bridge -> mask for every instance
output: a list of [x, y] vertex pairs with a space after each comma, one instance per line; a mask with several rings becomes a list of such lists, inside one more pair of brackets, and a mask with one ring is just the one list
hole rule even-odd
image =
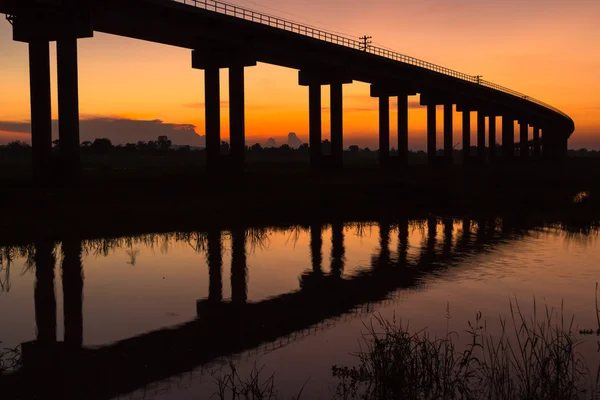
[[[64, 342], [57, 342], [56, 301], [54, 290], [55, 260], [53, 243], [37, 242], [33, 256], [36, 268], [35, 297], [37, 340], [23, 344], [23, 368], [1, 378], [0, 394], [3, 399], [32, 399], [39, 395], [64, 398], [108, 399], [137, 390], [155, 382], [188, 372], [222, 357], [256, 348], [266, 343], [294, 341], [297, 333], [372, 303], [382, 302], [398, 289], [420, 288], [424, 276], [441, 273], [465, 258], [488, 250], [518, 236], [519, 232], [505, 224], [500, 231], [494, 221], [464, 219], [461, 230], [455, 230], [453, 219], [444, 219], [442, 240], [438, 239], [439, 224], [437, 218], [430, 218], [425, 225], [422, 244], [409, 244], [409, 221], [398, 223], [398, 249], [393, 254], [390, 250], [391, 224], [380, 222], [379, 249], [372, 255], [369, 265], [351, 276], [342, 276], [344, 265], [344, 224], [333, 223], [330, 273], [323, 273], [322, 226], [315, 224], [310, 227], [311, 268], [300, 276], [298, 290], [258, 302], [247, 302], [246, 232], [242, 229], [232, 230], [231, 301], [224, 301], [221, 294], [222, 278], [222, 258], [221, 231], [208, 232], [207, 253], [209, 280], [209, 296], [197, 302], [197, 318], [183, 324], [146, 333], [104, 346], [92, 348], [83, 347], [83, 287], [81, 255], [82, 245], [78, 240], [65, 240], [62, 245], [62, 274], [64, 298]], [[408, 258], [409, 246], [420, 246], [418, 256]]]
[[[472, 161], [470, 140], [471, 114], [476, 112], [478, 162], [537, 158], [556, 159], [566, 156], [568, 139], [574, 130], [574, 123], [565, 113], [532, 97], [473, 76], [308, 26], [214, 0], [0, 0], [0, 10], [12, 24], [14, 40], [29, 43], [33, 162], [35, 171], [42, 174], [50, 164], [51, 142], [51, 104], [49, 42], [57, 42], [59, 138], [59, 170], [68, 175], [79, 169], [79, 132], [77, 40], [100, 32], [191, 49], [191, 67], [203, 70], [205, 75], [206, 149], [208, 169], [224, 165], [243, 169], [245, 147], [245, 121], [244, 70], [261, 62], [299, 70], [298, 84], [308, 86], [310, 165], [316, 167], [327, 165], [341, 167], [343, 160], [343, 86], [358, 81], [371, 84], [370, 95], [379, 99], [379, 158], [383, 166], [393, 163], [406, 164], [408, 151], [408, 98], [419, 93], [422, 105], [427, 107], [427, 151], [430, 164], [436, 162], [436, 105], [444, 106], [444, 160], [452, 162], [454, 106], [463, 116], [462, 138], [464, 162]], [[229, 69], [230, 135], [230, 156], [220, 156], [220, 69]], [[331, 89], [331, 155], [324, 155], [321, 148], [321, 90], [327, 84]], [[390, 97], [398, 97], [398, 156], [390, 157]], [[515, 121], [520, 123], [519, 141], [515, 142]], [[501, 133], [497, 127], [497, 117], [502, 119]], [[497, 135], [501, 135], [502, 147], [497, 144]]]

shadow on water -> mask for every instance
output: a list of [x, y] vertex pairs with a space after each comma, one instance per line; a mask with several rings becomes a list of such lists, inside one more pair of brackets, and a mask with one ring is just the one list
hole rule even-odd
[[[268, 235], [265, 229], [235, 228], [226, 233], [216, 229], [201, 233], [181, 233], [162, 235], [170, 239], [184, 241], [197, 251], [206, 255], [208, 265], [209, 297], [197, 301], [197, 318], [181, 325], [160, 329], [100, 347], [88, 348], [83, 346], [83, 311], [84, 281], [82, 253], [108, 253], [116, 248], [132, 248], [135, 242], [159, 244], [159, 237], [150, 235], [134, 238], [88, 241], [71, 238], [63, 241], [59, 247], [48, 241], [36, 241], [32, 246], [21, 249], [19, 254], [27, 256], [35, 270], [36, 281], [34, 289], [36, 340], [22, 344], [22, 367], [1, 377], [0, 395], [2, 399], [32, 399], [51, 394], [53, 398], [109, 399], [189, 371], [228, 355], [259, 348], [264, 345], [283, 346], [311, 327], [386, 300], [398, 289], [419, 288], [427, 275], [441, 274], [465, 258], [486, 251], [523, 236], [526, 230], [505, 220], [488, 219], [474, 220], [465, 218], [460, 221], [461, 229], [455, 229], [455, 219], [431, 217], [423, 221], [379, 221], [379, 246], [370, 259], [370, 264], [352, 274], [345, 274], [345, 245], [344, 228], [349, 225], [338, 221], [331, 224], [331, 248], [329, 273], [324, 272], [323, 235], [324, 225], [315, 223], [307, 227], [286, 228], [293, 234], [299, 229], [309, 230], [311, 266], [300, 275], [298, 290], [257, 302], [248, 302], [247, 249], [268, 245]], [[223, 295], [223, 234], [231, 234], [231, 301], [225, 301]], [[57, 341], [57, 304], [55, 295], [56, 259], [61, 261], [60, 272], [63, 290], [64, 342]], [[422, 229], [422, 243], [409, 243], [410, 229]], [[390, 251], [392, 234], [397, 235], [397, 252]], [[420, 248], [415, 257], [408, 257], [411, 246]], [[7, 267], [7, 250], [3, 250], [3, 269]], [[365, 225], [356, 225], [358, 232], [369, 228]]]

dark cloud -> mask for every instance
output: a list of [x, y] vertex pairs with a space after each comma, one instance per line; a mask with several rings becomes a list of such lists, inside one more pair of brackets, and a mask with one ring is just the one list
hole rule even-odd
[[[121, 118], [113, 118], [98, 117], [80, 120], [80, 141], [92, 141], [97, 138], [108, 138], [115, 144], [134, 143], [140, 141], [156, 140], [160, 136], [168, 136], [172, 143], [178, 145], [187, 145], [199, 147], [205, 147], [205, 137], [197, 134], [194, 125], [186, 124], [176, 124], [166, 123], [160, 120], [137, 120]], [[7, 121], [0, 121], [0, 130], [13, 134], [27, 134], [30, 139], [32, 125], [28, 122]], [[52, 125], [53, 137], [58, 138], [58, 121], [54, 120]], [[0, 134], [0, 139], [9, 135]]]

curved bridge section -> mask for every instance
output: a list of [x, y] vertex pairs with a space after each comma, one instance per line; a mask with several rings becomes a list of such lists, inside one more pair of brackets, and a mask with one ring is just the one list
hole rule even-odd
[[[60, 161], [65, 173], [78, 167], [79, 126], [77, 74], [77, 39], [93, 36], [96, 31], [191, 49], [192, 67], [205, 71], [206, 145], [208, 166], [226, 163], [243, 168], [245, 147], [244, 110], [244, 69], [263, 62], [299, 70], [299, 84], [309, 88], [311, 166], [330, 164], [341, 167], [343, 160], [343, 85], [357, 81], [371, 83], [371, 96], [379, 98], [379, 136], [380, 162], [385, 165], [392, 162], [390, 155], [389, 97], [398, 97], [398, 162], [406, 164], [408, 151], [408, 96], [420, 94], [421, 102], [428, 110], [428, 152], [431, 164], [436, 162], [436, 106], [444, 105], [444, 160], [452, 162], [454, 110], [463, 113], [463, 162], [535, 157], [558, 158], [566, 156], [567, 141], [574, 130], [574, 123], [565, 113], [537, 99], [479, 78], [315, 28], [214, 0], [0, 0], [0, 13], [6, 14], [13, 27], [14, 40], [30, 43], [32, 139], [34, 149], [34, 164], [40, 172], [49, 161], [50, 147], [50, 111], [49, 41], [57, 41], [59, 109]], [[219, 69], [229, 68], [230, 134], [231, 154], [225, 158], [219, 154], [220, 138], [220, 122]], [[323, 156], [321, 149], [321, 92], [324, 85], [331, 86], [331, 156]], [[472, 112], [477, 112], [477, 132], [476, 155], [471, 154], [470, 132]], [[515, 121], [519, 121], [520, 131], [515, 142]], [[496, 125], [498, 117], [502, 118], [501, 133]]]

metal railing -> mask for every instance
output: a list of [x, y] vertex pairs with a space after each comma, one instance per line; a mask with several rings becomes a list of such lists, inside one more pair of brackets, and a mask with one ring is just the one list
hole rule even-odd
[[569, 119], [571, 118], [560, 110], [548, 104], [519, 92], [485, 80], [480, 79], [480, 77], [470, 75], [412, 57], [379, 47], [369, 45], [365, 46], [364, 42], [351, 38], [327, 32], [317, 28], [301, 24], [267, 14], [243, 8], [223, 2], [214, 0], [169, 0], [179, 3], [188, 5], [264, 25], [298, 34], [349, 48], [366, 52], [375, 55], [407, 64], [419, 67], [499, 91], [539, 105], [551, 110]]

